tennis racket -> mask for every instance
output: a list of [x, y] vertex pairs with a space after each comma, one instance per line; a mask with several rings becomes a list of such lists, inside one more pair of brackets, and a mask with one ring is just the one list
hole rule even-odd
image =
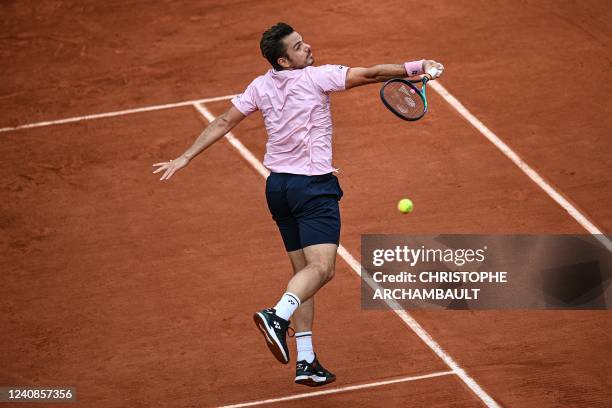
[[[390, 111], [403, 120], [411, 121], [415, 121], [421, 118], [427, 113], [428, 107], [426, 96], [426, 85], [428, 81], [434, 78], [438, 75], [439, 70], [432, 66], [421, 79], [415, 80], [411, 80], [395, 78], [385, 82], [380, 91], [380, 96], [383, 103]], [[422, 83], [421, 90], [414, 84]]]

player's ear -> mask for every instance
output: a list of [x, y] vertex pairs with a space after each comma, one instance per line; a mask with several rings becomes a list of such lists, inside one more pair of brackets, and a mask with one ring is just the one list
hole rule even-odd
[[282, 67], [285, 68], [289, 68], [291, 65], [287, 57], [282, 57], [277, 59], [277, 63]]

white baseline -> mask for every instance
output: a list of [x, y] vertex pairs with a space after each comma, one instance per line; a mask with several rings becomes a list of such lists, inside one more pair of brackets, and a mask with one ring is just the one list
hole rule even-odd
[[235, 95], [224, 96], [185, 101], [167, 104], [157, 105], [103, 113], [80, 116], [56, 120], [39, 122], [28, 124], [20, 125], [13, 127], [8, 127], [0, 128], [0, 133], [25, 129], [41, 127], [55, 125], [71, 123], [89, 120], [105, 118], [152, 111], [176, 108], [186, 106], [192, 106], [198, 103], [207, 103], [225, 100], [233, 98]]
[[446, 371], [423, 375], [404, 377], [396, 379], [342, 387], [334, 388], [321, 391], [317, 391], [306, 393], [290, 395], [290, 396], [248, 402], [223, 406], [219, 408], [238, 408], [254, 406], [287, 401], [314, 397], [364, 389], [400, 383], [444, 376], [454, 374], [452, 371]]

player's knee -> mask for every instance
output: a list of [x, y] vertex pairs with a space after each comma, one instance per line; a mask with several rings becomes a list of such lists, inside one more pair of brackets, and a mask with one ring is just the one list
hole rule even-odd
[[313, 268], [316, 272], [320, 281], [321, 281], [322, 285], [330, 279], [330, 272], [329, 267], [326, 263], [319, 261], [315, 262], [311, 262], [309, 266]]
[[322, 281], [325, 283], [329, 282], [334, 276], [335, 272], [335, 269], [333, 263], [321, 263], [320, 266], [320, 273]]

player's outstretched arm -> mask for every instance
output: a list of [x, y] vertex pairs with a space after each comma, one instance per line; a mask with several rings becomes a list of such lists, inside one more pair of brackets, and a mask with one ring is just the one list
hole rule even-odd
[[[384, 82], [393, 78], [401, 78], [413, 76], [412, 72], [406, 72], [406, 64], [381, 64], [365, 68], [361, 67], [349, 68], [346, 79], [346, 89], [352, 88], [373, 83]], [[441, 74], [444, 68], [443, 65], [433, 60], [423, 60], [419, 71], [426, 72], [432, 67], [437, 67]]]
[[229, 110], [221, 115], [211, 122], [199, 136], [190, 148], [185, 151], [182, 155], [175, 159], [167, 162], [156, 163], [152, 166], [158, 167], [153, 173], [164, 172], [159, 180], [168, 180], [177, 171], [184, 167], [196, 156], [226, 134], [246, 117], [238, 110], [233, 105]]

